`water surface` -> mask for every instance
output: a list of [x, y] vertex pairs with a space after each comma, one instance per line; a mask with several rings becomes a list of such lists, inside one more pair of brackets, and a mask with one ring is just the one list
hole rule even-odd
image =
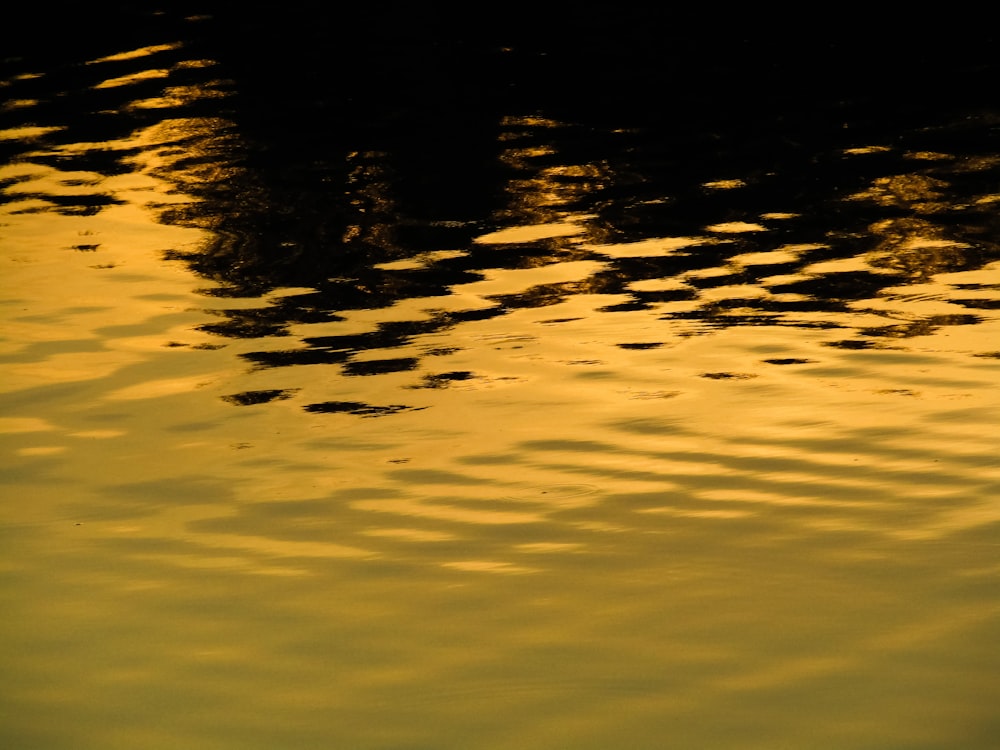
[[[583, 16], [557, 36], [498, 26], [494, 37], [420, 36], [398, 18], [334, 46], [331, 28], [277, 19], [301, 36], [262, 56], [266, 21], [177, 12], [131, 16], [130, 33], [52, 36], [64, 43], [9, 57], [0, 84], [2, 359], [4, 682], [0, 737], [16, 748], [775, 748], [990, 748], [1000, 728], [997, 693], [1000, 358], [1000, 111], [979, 85], [991, 70], [971, 57], [887, 95], [859, 61], [812, 68], [813, 93], [793, 95], [771, 56], [747, 70], [734, 36], [659, 49], [655, 32], [587, 56], [570, 41], [624, 33]], [[674, 89], [664, 86], [697, 63], [705, 75]], [[725, 89], [735, 70], [757, 88]]]

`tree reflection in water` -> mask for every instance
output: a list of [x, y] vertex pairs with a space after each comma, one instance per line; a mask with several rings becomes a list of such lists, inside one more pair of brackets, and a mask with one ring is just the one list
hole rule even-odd
[[[790, 40], [764, 28], [722, 24], [710, 35], [695, 35], [675, 11], [623, 9], [612, 16], [587, 4], [571, 17], [519, 19], [511, 10], [486, 22], [406, 5], [389, 12], [350, 8], [315, 16], [289, 11], [277, 16], [215, 8], [189, 17], [186, 42], [149, 46], [144, 56], [110, 55], [65, 73], [72, 86], [100, 67], [99, 83], [74, 89], [73, 111], [93, 111], [90, 121], [46, 137], [55, 145], [48, 158], [61, 169], [112, 176], [136, 168], [174, 183], [187, 200], [162, 207], [162, 221], [210, 230], [208, 245], [173, 253], [211, 282], [210, 295], [262, 303], [219, 306], [203, 331], [226, 338], [293, 340], [241, 355], [259, 367], [336, 363], [347, 376], [418, 370], [421, 356], [392, 357], [391, 352], [424, 336], [519, 309], [555, 305], [575, 295], [607, 295], [604, 312], [647, 311], [652, 319], [681, 322], [686, 332], [736, 326], [844, 327], [844, 347], [862, 348], [946, 326], [975, 324], [986, 299], [950, 298], [951, 311], [922, 315], [884, 309], [885, 322], [857, 324], [841, 316], [865, 301], [907, 299], [906, 287], [928, 283], [935, 274], [981, 268], [996, 259], [994, 115], [980, 106], [990, 61], [970, 52], [904, 80], [870, 68], [870, 54], [912, 71], [905, 56], [916, 38], [882, 37], [877, 29]], [[489, 292], [463, 293], [497, 272], [580, 264], [570, 278], [541, 279]], [[363, 330], [321, 334], [353, 312], [415, 306], [417, 319], [398, 313]], [[62, 211], [92, 214], [117, 199], [82, 188], [66, 196], [46, 196]], [[84, 127], [118, 148], [79, 147]]]

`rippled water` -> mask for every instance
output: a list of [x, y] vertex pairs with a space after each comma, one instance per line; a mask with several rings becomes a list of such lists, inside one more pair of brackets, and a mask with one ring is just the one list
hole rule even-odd
[[[2, 738], [10, 748], [594, 748], [627, 747], [993, 748], [998, 734], [1000, 340], [1000, 110], [969, 81], [985, 73], [972, 62], [932, 81], [952, 96], [889, 99], [878, 86], [787, 100], [779, 79], [738, 96], [694, 85], [669, 97], [647, 66], [604, 82], [608, 58], [570, 55], [560, 43], [531, 37], [468, 48], [435, 38], [434, 54], [412, 58], [406, 22], [384, 27], [377, 43], [333, 43], [328, 28], [263, 60], [254, 47], [267, 22], [226, 35], [231, 19], [171, 13], [137, 17], [129, 34], [69, 35], [73, 44], [7, 58], [0, 87], [0, 218], [4, 585]], [[324, 77], [314, 58], [358, 61], [363, 71]], [[715, 84], [741, 70], [736, 53], [713, 66]]]

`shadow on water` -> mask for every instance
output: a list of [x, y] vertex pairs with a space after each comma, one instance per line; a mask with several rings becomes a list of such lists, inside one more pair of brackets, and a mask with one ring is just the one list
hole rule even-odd
[[[224, 310], [203, 330], [228, 338], [284, 337], [293, 326], [342, 321], [345, 311], [389, 308], [408, 300], [439, 300], [493, 272], [593, 260], [593, 273], [455, 305], [416, 320], [383, 322], [366, 332], [303, 337], [292, 345], [243, 355], [257, 366], [343, 362], [345, 375], [416, 369], [412, 356], [351, 363], [357, 352], [398, 348], [414, 338], [522, 308], [551, 305], [579, 293], [615, 296], [606, 311], [652, 310], [665, 302], [690, 303], [660, 316], [716, 327], [771, 324], [838, 326], [823, 315], [941, 272], [977, 269], [997, 258], [994, 197], [996, 113], [988, 109], [993, 62], [988, 35], [929, 26], [858, 27], [836, 19], [800, 20], [793, 34], [778, 17], [728, 17], [662, 8], [616, 9], [585, 3], [569, 15], [541, 14], [525, 3], [492, 10], [442, 10], [415, 4], [318, 10], [308, 3], [291, 3], [279, 14], [207, 4], [155, 14], [126, 5], [110, 13], [92, 7], [47, 42], [46, 55], [67, 57], [114, 43], [124, 17], [134, 39], [175, 36], [153, 59], [110, 61], [121, 77], [83, 88], [90, 66], [62, 67], [67, 92], [39, 106], [46, 121], [71, 123], [65, 130], [39, 136], [50, 143], [114, 141], [170, 110], [176, 130], [157, 148], [153, 171], [198, 200], [162, 207], [163, 221], [209, 229], [213, 238], [197, 251], [174, 253], [211, 282], [214, 296], [244, 298], [293, 289], [263, 306]], [[968, 299], [960, 312], [845, 332], [845, 346], [859, 348], [940, 326], [974, 324], [983, 301]], [[123, 174], [147, 143], [123, 149], [87, 149], [48, 157], [61, 168], [108, 175]], [[95, 214], [115, 197], [79, 191], [46, 199], [63, 213]], [[542, 226], [539, 236], [502, 235], [504, 228]], [[233, 403], [256, 403], [264, 391], [235, 398]], [[715, 299], [718, 287], [746, 290]]]
[[[293, 326], [342, 321], [347, 310], [388, 309], [409, 300], [440, 300], [496, 272], [591, 260], [594, 270], [582, 277], [487, 295], [468, 307], [453, 303], [419, 319], [381, 322], [368, 332], [307, 336], [290, 345], [242, 355], [258, 367], [342, 362], [345, 375], [364, 375], [417, 369], [413, 356], [354, 362], [358, 352], [396, 349], [418, 337], [522, 308], [553, 305], [577, 293], [610, 295], [606, 311], [654, 310], [665, 303], [688, 302], [659, 316], [714, 327], [751, 325], [840, 326], [824, 315], [942, 272], [977, 269], [998, 258], [991, 186], [996, 179], [996, 111], [989, 111], [990, 41], [966, 30], [954, 37], [939, 27], [850, 28], [830, 18], [789, 33], [777, 17], [728, 17], [653, 8], [608, 10], [586, 3], [569, 15], [541, 15], [525, 4], [489, 11], [427, 9], [420, 5], [323, 9], [292, 2], [281, 14], [208, 5], [157, 14], [121, 9], [136, 39], [173, 29], [184, 44], [167, 42], [152, 60], [109, 60], [120, 76], [84, 89], [89, 66], [61, 68], [68, 93], [42, 104], [47, 121], [71, 123], [67, 130], [39, 136], [51, 142], [113, 141], [169, 111], [151, 171], [198, 200], [162, 207], [162, 221], [211, 230], [212, 239], [197, 251], [176, 252], [223, 297], [258, 298], [280, 289], [293, 289], [261, 306], [224, 310], [202, 330], [229, 338], [286, 337]], [[940, 326], [975, 324], [981, 300], [957, 301], [966, 311], [845, 332], [844, 347], [863, 348]], [[60, 169], [119, 175], [148, 144], [137, 143], [123, 150], [89, 149], [55, 155]], [[109, 44], [116, 27], [91, 8], [79, 19], [95, 38], [66, 26], [54, 54]], [[46, 199], [62, 212], [94, 214], [115, 197], [79, 191]], [[236, 405], [267, 401], [265, 390], [234, 396]], [[504, 229], [541, 226], [536, 237], [502, 233]]]

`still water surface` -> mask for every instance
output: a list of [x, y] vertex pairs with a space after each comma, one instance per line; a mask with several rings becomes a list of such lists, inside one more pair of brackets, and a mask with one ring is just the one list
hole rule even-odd
[[[391, 105], [256, 70], [234, 46], [212, 45], [211, 18], [159, 16], [128, 37], [96, 38], [57, 54], [8, 58], [0, 85], [0, 195], [3, 604], [0, 736], [9, 748], [844, 748], [991, 748], [1000, 736], [1000, 562], [1000, 395], [1000, 109], [973, 104], [883, 112], [821, 98], [774, 114], [765, 105], [742, 120], [679, 108], [608, 109], [537, 90], [418, 106], [396, 98]], [[503, 46], [489, 69], [524, 85], [530, 52]]]

